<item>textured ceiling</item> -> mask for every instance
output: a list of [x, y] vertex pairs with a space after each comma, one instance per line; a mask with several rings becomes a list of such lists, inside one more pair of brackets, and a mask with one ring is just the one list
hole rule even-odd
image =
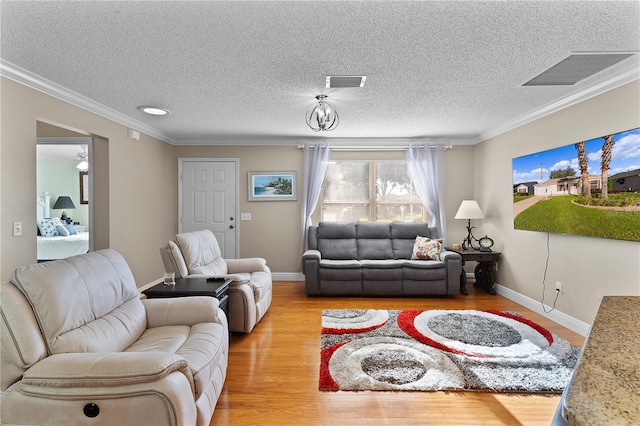
[[[443, 138], [477, 140], [504, 126], [617, 77], [638, 71], [638, 54], [573, 86], [521, 87], [526, 82], [575, 52], [640, 52], [640, 1], [507, 1], [489, 2], [433, 1], [411, 2], [325, 1], [304, 2], [186, 1], [70, 1], [40, 2], [3, 0], [0, 4], [1, 26], [1, 55], [4, 69], [24, 70], [35, 79], [66, 88], [141, 124], [138, 130], [150, 128], [170, 143], [294, 143], [315, 138]], [[317, 94], [324, 94], [340, 114], [340, 125], [333, 132], [315, 133], [307, 127], [303, 116]], [[366, 87], [325, 89], [325, 75], [367, 75]], [[168, 108], [172, 113], [165, 117], [148, 117], [136, 109], [142, 104]]]

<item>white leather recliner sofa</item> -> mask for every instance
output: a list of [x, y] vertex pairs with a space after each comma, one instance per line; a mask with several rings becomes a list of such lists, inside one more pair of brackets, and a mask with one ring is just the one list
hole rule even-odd
[[205, 229], [196, 231], [178, 234], [165, 247], [159, 248], [166, 272], [175, 272], [177, 277], [227, 277], [233, 279], [229, 289], [228, 317], [230, 330], [234, 332], [250, 333], [267, 311], [272, 301], [272, 274], [264, 258], [224, 259], [217, 241], [212, 231]]
[[227, 371], [229, 334], [226, 317], [214, 297], [199, 297], [141, 300], [131, 272], [124, 258], [114, 250], [106, 249], [56, 261], [27, 266], [16, 270], [9, 283], [1, 283], [1, 375], [2, 394], [0, 417], [2, 425], [209, 425], [218, 398], [222, 390]]

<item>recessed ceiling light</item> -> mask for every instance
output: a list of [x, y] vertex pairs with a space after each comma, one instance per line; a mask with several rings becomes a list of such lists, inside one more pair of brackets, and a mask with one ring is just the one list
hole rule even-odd
[[161, 116], [169, 114], [169, 110], [164, 109], [162, 108], [150, 106], [141, 106], [137, 108], [143, 112], [152, 115]]

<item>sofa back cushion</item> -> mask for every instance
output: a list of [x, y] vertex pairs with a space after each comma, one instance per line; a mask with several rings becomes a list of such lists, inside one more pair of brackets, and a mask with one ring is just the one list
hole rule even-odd
[[175, 235], [175, 242], [180, 249], [186, 265], [189, 275], [198, 274], [212, 276], [219, 276], [226, 275], [228, 270], [227, 265], [222, 256], [221, 250], [215, 237], [212, 231], [207, 229]]
[[355, 222], [320, 222], [318, 226], [317, 236], [318, 240], [318, 249], [321, 253], [324, 259], [346, 260], [347, 259], [357, 259], [356, 226]]
[[189, 274], [184, 258], [180, 249], [174, 241], [168, 241], [167, 245], [160, 248], [161, 257], [163, 262], [165, 272], [174, 272], [177, 277], [183, 278], [188, 276]]
[[113, 352], [122, 351], [136, 341], [146, 328], [146, 315], [132, 273], [123, 257], [114, 250], [106, 249], [60, 260], [26, 266], [15, 270], [10, 282], [20, 290], [29, 303], [39, 327], [49, 354], [83, 352]]
[[417, 236], [420, 236], [430, 238], [439, 238], [437, 228], [429, 227], [427, 223], [421, 222], [391, 222], [390, 227], [393, 249], [393, 259], [411, 259], [414, 243]]
[[9, 282], [0, 284], [1, 288], [0, 306], [1, 312], [0, 318], [1, 322], [0, 358], [1, 362], [0, 379], [1, 383], [0, 390], [3, 391], [22, 378], [23, 373], [33, 365], [47, 356], [45, 344], [35, 317], [28, 302], [19, 290]]
[[378, 260], [383, 259], [393, 259], [393, 254], [390, 227], [390, 224], [385, 222], [356, 222], [357, 247], [359, 260], [366, 259]]

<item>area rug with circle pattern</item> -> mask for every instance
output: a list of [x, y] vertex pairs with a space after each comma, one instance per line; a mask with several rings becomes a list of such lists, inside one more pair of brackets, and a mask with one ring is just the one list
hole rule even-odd
[[347, 391], [378, 390], [403, 391], [458, 391], [471, 390], [501, 392], [544, 393], [561, 393], [570, 380], [580, 349], [534, 322], [513, 311], [437, 310], [323, 310], [322, 317], [321, 357], [319, 384], [320, 390]]

